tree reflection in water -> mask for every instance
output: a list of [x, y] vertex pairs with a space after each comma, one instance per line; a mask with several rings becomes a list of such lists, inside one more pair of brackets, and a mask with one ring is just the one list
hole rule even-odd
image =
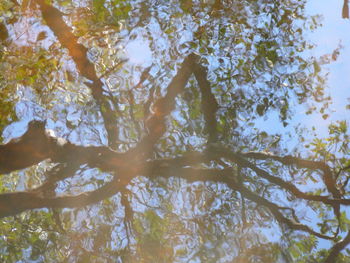
[[[348, 198], [349, 138], [346, 120], [329, 125], [329, 139], [314, 137], [291, 121], [298, 104], [307, 105], [307, 113], [318, 112], [328, 119], [331, 99], [327, 94], [327, 74], [321, 66], [337, 59], [334, 53], [317, 58], [304, 55], [314, 46], [304, 39], [305, 34], [319, 26], [318, 17], [307, 17], [304, 13], [305, 1], [288, 0], [230, 1], [146, 1], [104, 0], [75, 1], [69, 0], [5, 0], [0, 3], [1, 92], [0, 127], [3, 133], [3, 143], [0, 147], [0, 169], [2, 173], [0, 201], [1, 262], [245, 262], [335, 262], [348, 262], [348, 250], [343, 250], [350, 241], [346, 208], [350, 203]], [[262, 119], [277, 130], [271, 134]]]

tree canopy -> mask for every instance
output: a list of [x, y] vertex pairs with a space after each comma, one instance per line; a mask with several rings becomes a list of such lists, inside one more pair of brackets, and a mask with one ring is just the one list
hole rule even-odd
[[[350, 180], [349, 132], [347, 119], [330, 123], [327, 136], [318, 135], [317, 129], [307, 130], [293, 118], [302, 110], [306, 120], [310, 114], [318, 114], [325, 120], [332, 114], [326, 71], [323, 66], [337, 60], [341, 47], [318, 58], [309, 55], [314, 46], [305, 35], [320, 26], [320, 18], [305, 14], [306, 0], [183, 0], [177, 1], [145, 0], [2, 0], [0, 4], [0, 128], [2, 134], [0, 149], [0, 262], [7, 262], [326, 262], [350, 262], [350, 216], [347, 211], [350, 204]], [[347, 0], [343, 2], [342, 17], [348, 18]]]

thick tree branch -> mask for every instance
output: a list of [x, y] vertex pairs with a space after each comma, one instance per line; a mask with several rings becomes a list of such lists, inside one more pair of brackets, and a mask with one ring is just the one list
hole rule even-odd
[[39, 5], [43, 18], [49, 27], [57, 37], [62, 46], [68, 49], [70, 55], [74, 61], [81, 75], [92, 81], [92, 84], [86, 84], [91, 88], [92, 94], [94, 98], [100, 107], [100, 109], [104, 122], [105, 128], [107, 132], [109, 147], [115, 148], [118, 136], [118, 131], [116, 123], [116, 110], [112, 110], [117, 107], [117, 101], [109, 101], [103, 93], [103, 83], [97, 76], [94, 65], [89, 61], [87, 55], [88, 49], [83, 45], [78, 43], [78, 39], [72, 32], [71, 28], [67, 26], [62, 17], [63, 14], [57, 9], [51, 5], [47, 4], [47, 1], [43, 0], [35, 0]]
[[[0, 195], [0, 217], [4, 217], [17, 214], [29, 209], [44, 208], [70, 208], [86, 206], [100, 201], [110, 197], [124, 189], [126, 184], [115, 178], [113, 181], [94, 191], [88, 192], [75, 196], [69, 196], [49, 198], [40, 196], [37, 192], [21, 192], [4, 194]], [[182, 168], [179, 169], [158, 167], [158, 168], [150, 166], [141, 175], [151, 178], [159, 177], [159, 176], [168, 178], [174, 176], [183, 178], [190, 182], [199, 181], [206, 181], [221, 182], [226, 184], [233, 190], [238, 191], [246, 198], [254, 202], [267, 208], [274, 216], [278, 222], [285, 224], [292, 229], [303, 231], [324, 239], [332, 239], [331, 237], [324, 235], [312, 230], [308, 226], [297, 223], [285, 217], [279, 210], [279, 206], [253, 193], [242, 185], [237, 183], [234, 177], [232, 169], [226, 169], [222, 170], [216, 169], [204, 169]], [[126, 177], [132, 178], [140, 173], [132, 173]]]
[[349, 19], [349, 10], [348, 1], [350, 0], [344, 0], [342, 11], [342, 18], [347, 19]]
[[196, 62], [194, 65], [193, 71], [198, 83], [202, 96], [201, 101], [201, 105], [205, 120], [206, 128], [209, 136], [208, 139], [208, 143], [211, 143], [217, 141], [217, 124], [216, 113], [219, 107], [214, 95], [211, 91], [211, 86], [208, 80], [207, 71], [204, 67], [199, 64], [199, 58], [200, 57], [196, 56]]
[[330, 253], [329, 254], [325, 260], [324, 263], [331, 263], [336, 262], [336, 259], [340, 252], [349, 244], [350, 244], [350, 231], [349, 231], [346, 236], [343, 240], [337, 243], [330, 249]]
[[[116, 177], [113, 181], [94, 191], [81, 194], [77, 196], [56, 197], [52, 198], [43, 197], [39, 191], [30, 192], [10, 193], [0, 195], [0, 217], [13, 215], [29, 209], [41, 208], [45, 207], [50, 208], [79, 207], [95, 203], [111, 196], [123, 189], [132, 178], [138, 175], [142, 175], [150, 178], [163, 177], [178, 177], [183, 178], [190, 182], [197, 181], [206, 181], [221, 182], [227, 184], [232, 190], [239, 191], [245, 198], [265, 207], [273, 214], [277, 221], [286, 225], [292, 229], [307, 232], [318, 237], [326, 239], [332, 238], [314, 231], [308, 227], [287, 218], [279, 211], [281, 208], [275, 204], [253, 193], [236, 180], [231, 168], [221, 170], [219, 169], [205, 169], [183, 168], [186, 165], [185, 158], [175, 160], [166, 160], [164, 164], [159, 161], [150, 161], [145, 164], [141, 164], [132, 168], [122, 167], [119, 178]], [[197, 162], [202, 158], [197, 154], [193, 154], [191, 159]]]
[[[59, 143], [60, 139], [49, 137], [45, 131], [44, 123], [35, 121], [28, 124], [28, 131], [21, 137], [13, 140], [8, 144], [0, 146], [0, 168], [2, 173], [7, 173], [16, 170], [25, 168], [49, 158], [56, 162], [67, 163], [74, 161], [81, 164], [86, 163], [91, 167], [97, 167], [105, 171], [115, 171], [123, 167], [133, 166], [137, 163], [132, 151], [124, 154], [118, 153], [113, 151], [107, 147], [88, 147], [78, 146], [68, 143], [63, 145]], [[211, 149], [210, 154], [193, 153], [189, 153], [181, 157], [167, 160], [153, 161], [163, 163], [174, 163], [191, 165], [195, 163], [206, 161], [220, 157], [225, 157], [238, 164], [242, 167], [250, 168], [260, 176], [281, 187], [289, 191], [299, 198], [312, 201], [317, 201], [332, 205], [350, 205], [350, 200], [346, 199], [330, 199], [325, 196], [312, 195], [301, 192], [296, 186], [277, 177], [271, 175], [248, 161], [240, 155], [229, 151], [223, 151], [221, 148]]]
[[48, 135], [45, 130], [45, 123], [38, 121], [33, 121], [28, 124], [28, 128], [25, 134], [18, 138], [12, 140], [8, 143], [4, 145], [0, 145], [0, 173], [9, 173], [13, 171], [26, 168], [30, 166], [38, 163], [50, 157], [55, 150], [57, 149], [58, 145], [56, 140]]
[[148, 135], [143, 138], [134, 149], [131, 150], [132, 153], [138, 155], [146, 153], [146, 155], [150, 152], [157, 141], [164, 133], [166, 130], [166, 126], [165, 122], [167, 117], [175, 107], [175, 99], [177, 95], [181, 93], [184, 89], [192, 73], [193, 66], [196, 58], [194, 54], [191, 54], [185, 58], [180, 68], [177, 73], [168, 86], [166, 95], [162, 98], [158, 99], [152, 106], [152, 113], [145, 122], [145, 125], [148, 131]]
[[[8, 173], [16, 170], [25, 168], [49, 158], [56, 162], [65, 163], [73, 161], [81, 164], [86, 163], [91, 167], [97, 167], [105, 171], [115, 171], [123, 167], [133, 166], [137, 163], [133, 151], [123, 154], [115, 152], [107, 147], [88, 147], [78, 146], [68, 143], [63, 145], [59, 143], [60, 139], [49, 137], [45, 131], [44, 123], [35, 121], [28, 125], [28, 131], [21, 137], [16, 139], [5, 145], [0, 145], [0, 168], [2, 173]], [[277, 177], [271, 175], [267, 172], [259, 168], [252, 163], [248, 161], [239, 154], [234, 153], [230, 151], [223, 151], [222, 148], [211, 148], [210, 154], [193, 153], [189, 153], [182, 157], [172, 159], [165, 161], [172, 163], [181, 162], [190, 165], [197, 162], [214, 159], [220, 157], [225, 157], [238, 164], [242, 167], [250, 168], [260, 176], [281, 187], [289, 191], [299, 198], [312, 201], [318, 201], [332, 205], [350, 205], [350, 200], [346, 199], [330, 199], [325, 196], [312, 195], [301, 192], [296, 186]], [[158, 162], [165, 163], [164, 159]]]
[[[132, 160], [136, 161], [136, 156], [151, 150], [156, 141], [162, 136], [165, 131], [165, 120], [175, 106], [175, 98], [185, 87], [191, 74], [196, 57], [191, 53], [183, 62], [178, 72], [169, 85], [167, 89], [167, 93], [165, 97], [158, 100], [153, 107], [153, 113], [146, 121], [146, 127], [149, 131], [149, 135], [142, 139], [140, 143], [133, 149], [124, 154], [117, 153], [107, 147], [89, 147], [77, 146], [67, 142], [63, 145], [59, 145], [55, 139], [46, 135], [44, 124], [40, 124], [35, 130], [29, 130], [25, 135], [6, 145], [0, 146], [0, 168], [4, 174], [16, 170], [25, 168], [51, 157], [53, 162], [69, 162], [73, 159], [82, 163], [87, 163], [92, 167], [98, 167], [104, 170], [115, 170], [119, 167], [127, 164]], [[38, 0], [44, 8], [43, 12], [48, 12], [45, 16], [49, 16], [52, 7]], [[75, 36], [69, 36], [62, 35], [63, 41], [67, 41]], [[68, 30], [65, 24], [59, 24], [63, 29]], [[57, 10], [53, 10], [54, 14], [60, 12]], [[73, 49], [81, 47], [73, 45]], [[56, 16], [62, 19], [59, 13]], [[49, 20], [54, 24], [58, 22]]]
[[75, 145], [65, 141], [64, 139], [50, 136], [45, 128], [45, 122], [33, 121], [28, 124], [28, 129], [25, 134], [18, 138], [13, 139], [8, 143], [4, 145], [0, 145], [0, 173], [10, 173], [10, 172], [26, 168], [45, 160], [49, 158], [54, 162], [63, 163], [69, 163], [73, 162], [82, 164], [86, 163], [91, 167], [98, 167], [107, 171], [113, 171], [133, 160], [132, 155], [118, 153], [112, 150], [108, 147], [82, 146]]
[[81, 194], [75, 196], [49, 197], [45, 197], [36, 192], [21, 192], [2, 194], [0, 196], [0, 218], [20, 213], [29, 209], [48, 208], [72, 208], [81, 207], [96, 203], [112, 196], [123, 189], [124, 185], [115, 179], [96, 190], [89, 192], [85, 192]]

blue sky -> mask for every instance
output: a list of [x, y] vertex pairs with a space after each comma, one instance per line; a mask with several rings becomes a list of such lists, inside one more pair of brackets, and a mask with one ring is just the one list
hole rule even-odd
[[[332, 54], [335, 49], [342, 46], [337, 60], [327, 65], [322, 65], [324, 72], [328, 72], [328, 77], [326, 95], [331, 95], [332, 99], [332, 103], [330, 106], [331, 113], [329, 118], [324, 120], [321, 113], [317, 112], [310, 115], [305, 115], [306, 105], [294, 108], [295, 114], [290, 122], [293, 125], [300, 125], [311, 130], [312, 126], [316, 128], [316, 133], [318, 137], [327, 137], [329, 124], [338, 120], [350, 120], [350, 110], [346, 110], [346, 105], [350, 104], [350, 33], [350, 20], [341, 18], [342, 10], [343, 0], [308, 0], [306, 6], [306, 14], [311, 16], [316, 15], [320, 15], [321, 26], [312, 32], [304, 31], [306, 39], [315, 44], [315, 48], [305, 54], [307, 57], [312, 56], [318, 58], [326, 54]], [[285, 129], [279, 120], [278, 113], [272, 112], [267, 119], [258, 120], [257, 125], [262, 129], [269, 133], [283, 133], [291, 129], [288, 125]]]
[[330, 121], [346, 119], [346, 114], [350, 113], [345, 107], [349, 103], [348, 99], [350, 96], [350, 36], [349, 32], [350, 26], [350, 19], [342, 19], [341, 15], [343, 2], [342, 0], [335, 0], [331, 1], [327, 0], [310, 0], [307, 2], [306, 9], [308, 14], [313, 15], [320, 14], [322, 17], [322, 26], [308, 35], [310, 40], [318, 46], [311, 53], [316, 57], [331, 53], [338, 47], [340, 43], [343, 47], [337, 60], [329, 65], [325, 66], [329, 73], [329, 79], [328, 83], [329, 87], [329, 91], [333, 99], [333, 104], [331, 107], [334, 111], [331, 115], [331, 119], [326, 121], [322, 119], [321, 115], [313, 115], [310, 121], [310, 116], [306, 117], [308, 126], [316, 125], [320, 129], [320, 133], [324, 131]]

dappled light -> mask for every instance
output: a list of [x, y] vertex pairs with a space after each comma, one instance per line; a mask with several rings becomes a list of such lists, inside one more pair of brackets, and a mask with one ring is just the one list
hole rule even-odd
[[[309, 36], [323, 25], [320, 14], [310, 14], [306, 7], [311, 0], [202, 1], [190, 0], [173, 1], [83, 0], [5, 0], [0, 2], [0, 126], [1, 133], [0, 158], [0, 262], [225, 262], [246, 263], [299, 262], [340, 263], [350, 261], [349, 181], [350, 173], [348, 117], [339, 118], [332, 107], [333, 95], [339, 99], [336, 89], [332, 87], [329, 70], [342, 56], [344, 45], [340, 42], [331, 52], [314, 55], [317, 46]], [[349, 18], [348, 2], [339, 0], [339, 19]], [[350, 93], [342, 96], [346, 102]]]

